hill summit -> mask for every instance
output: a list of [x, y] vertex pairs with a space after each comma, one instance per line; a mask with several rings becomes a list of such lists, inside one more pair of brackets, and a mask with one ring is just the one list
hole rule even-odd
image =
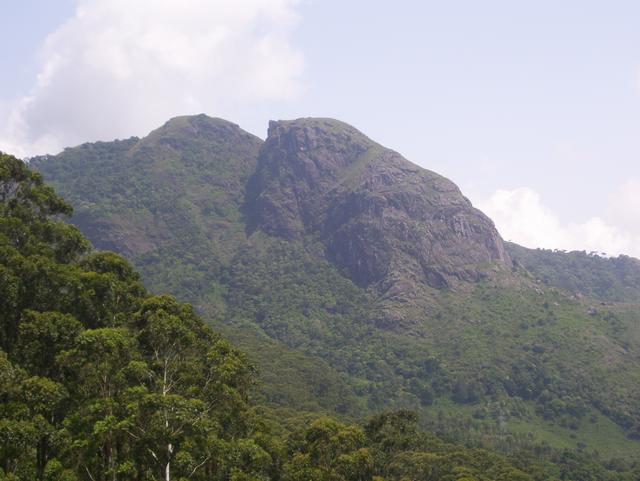
[[232, 244], [258, 231], [287, 240], [311, 238], [323, 244], [326, 257], [343, 273], [360, 287], [374, 287], [379, 292], [406, 291], [417, 282], [440, 288], [454, 286], [461, 281], [477, 281], [493, 268], [509, 269], [513, 264], [491, 220], [472, 206], [452, 181], [407, 161], [401, 155], [374, 142], [353, 127], [337, 120], [314, 118], [270, 122], [265, 142], [224, 120], [198, 115], [176, 117], [144, 138], [86, 144], [65, 150], [57, 159], [45, 162], [41, 157], [32, 161], [77, 207], [76, 221], [98, 247], [119, 251], [135, 259], [178, 250], [185, 234], [183, 221], [189, 222], [189, 242], [214, 264], [222, 263]]
[[259, 228], [272, 235], [290, 238], [311, 235], [321, 240], [329, 258], [358, 285], [365, 286], [378, 283], [386, 287], [403, 280], [422, 281], [436, 287], [447, 287], [459, 280], [478, 280], [482, 274], [482, 266], [491, 263], [504, 267], [511, 267], [511, 261], [491, 220], [471, 205], [455, 184], [440, 175], [416, 166], [397, 153], [374, 142], [351, 126], [335, 120], [310, 118], [270, 123], [267, 139], [261, 150], [249, 202], [255, 228]]

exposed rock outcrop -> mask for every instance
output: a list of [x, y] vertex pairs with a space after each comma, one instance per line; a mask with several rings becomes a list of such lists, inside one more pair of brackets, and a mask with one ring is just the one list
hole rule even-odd
[[460, 280], [473, 281], [481, 278], [491, 266], [511, 267], [511, 260], [492, 221], [472, 205], [452, 182], [441, 176], [412, 164], [397, 153], [375, 143], [351, 126], [330, 119], [301, 119], [293, 121], [270, 122], [267, 139], [261, 151], [257, 171], [252, 181], [249, 211], [252, 215], [251, 229], [259, 228], [272, 235], [294, 239], [310, 234], [317, 237], [324, 243], [328, 257], [361, 287], [377, 284], [386, 289], [398, 282], [410, 280], [427, 283], [434, 287], [450, 286]]

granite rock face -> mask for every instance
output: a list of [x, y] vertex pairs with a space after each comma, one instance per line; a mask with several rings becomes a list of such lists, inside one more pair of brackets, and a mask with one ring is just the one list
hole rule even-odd
[[260, 153], [257, 170], [252, 180], [247, 207], [251, 218], [249, 230], [260, 229], [269, 234], [295, 240], [308, 234], [321, 240], [329, 258], [360, 286], [378, 285], [385, 290], [416, 282], [424, 282], [434, 287], [449, 287], [460, 281], [476, 281], [490, 269], [511, 267], [511, 260], [492, 221], [471, 204], [451, 181], [435, 173], [416, 166], [397, 153], [375, 143], [351, 126], [330, 119], [300, 119], [270, 123], [267, 139]]

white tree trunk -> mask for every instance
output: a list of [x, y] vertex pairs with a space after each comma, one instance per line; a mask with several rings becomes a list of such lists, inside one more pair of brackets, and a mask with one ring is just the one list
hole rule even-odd
[[[171, 472], [170, 468], [173, 450], [173, 445], [169, 442], [167, 445], [167, 462], [165, 468], [165, 481], [171, 481]], [[163, 384], [163, 398], [167, 398], [166, 397], [168, 390], [168, 385], [167, 381], [168, 375], [168, 361], [166, 358], [164, 363]], [[166, 405], [165, 408], [165, 427], [168, 433], [169, 424], [168, 415], [166, 411]]]

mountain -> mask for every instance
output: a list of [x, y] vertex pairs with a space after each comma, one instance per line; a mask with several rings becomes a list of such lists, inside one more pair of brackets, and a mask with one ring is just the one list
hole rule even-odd
[[[630, 294], [638, 283], [633, 269], [616, 280], [628, 290], [624, 296], [605, 300], [590, 280], [576, 296], [583, 270], [575, 270], [570, 284], [561, 272], [574, 268], [563, 253], [545, 263], [536, 252], [503, 243], [491, 220], [472, 206], [451, 181], [415, 165], [346, 124], [327, 118], [272, 122], [265, 142], [224, 121], [201, 116], [175, 118], [143, 139], [87, 144], [67, 149], [58, 155], [35, 158], [30, 161], [77, 209], [73, 221], [95, 245], [121, 251], [139, 268], [146, 286], [153, 292], [170, 292], [191, 303], [218, 328], [247, 351], [266, 375], [260, 400], [275, 409], [327, 410], [349, 418], [389, 408], [409, 408], [421, 413], [424, 425], [460, 441], [507, 450], [547, 444], [555, 448], [575, 448], [608, 456], [632, 458], [640, 451], [640, 340], [638, 300]], [[612, 264], [604, 262], [588, 269], [610, 271]]]
[[[97, 248], [121, 252], [137, 264], [150, 267], [144, 271], [145, 280], [163, 291], [181, 293], [196, 289], [203, 283], [214, 285], [220, 266], [230, 255], [224, 246], [233, 245], [245, 237], [240, 221], [245, 183], [255, 169], [257, 155], [262, 141], [226, 121], [199, 116], [192, 118], [175, 118], [143, 139], [133, 138], [116, 142], [88, 144], [64, 152], [65, 163], [48, 162], [51, 178], [63, 178], [78, 189], [75, 194], [66, 189], [62, 190], [74, 204], [77, 212], [74, 222], [81, 226]], [[202, 258], [208, 259], [205, 267], [199, 262]], [[215, 300], [217, 292], [211, 292], [210, 296]], [[179, 283], [175, 271], [180, 270]], [[40, 163], [34, 159], [33, 165]]]
[[120, 255], [94, 249], [79, 231], [62, 220], [73, 210], [40, 176], [15, 157], [0, 153], [0, 384], [0, 479], [10, 481], [128, 481], [174, 479], [199, 481], [282, 480], [380, 481], [453, 479], [510, 481], [559, 480], [561, 476], [576, 479], [585, 473], [597, 480], [625, 481], [635, 476], [633, 466], [617, 463], [613, 469], [580, 453], [557, 453], [542, 460], [525, 451], [506, 455], [447, 442], [418, 429], [417, 414], [406, 411], [381, 413], [360, 424], [345, 424], [332, 418], [299, 412], [266, 416], [259, 412], [265, 407], [249, 403], [256, 372], [245, 355], [205, 324], [192, 308], [167, 295], [152, 296], [143, 289], [138, 273]]
[[398, 154], [375, 143], [352, 127], [334, 120], [322, 119], [304, 119], [295, 121], [270, 123], [267, 140], [260, 154], [257, 171], [252, 181], [253, 192], [249, 204], [252, 226], [274, 236], [293, 239], [309, 235], [320, 240], [325, 247], [327, 258], [359, 286], [367, 287], [376, 283], [383, 292], [396, 287], [404, 281], [423, 282], [436, 287], [449, 287], [458, 280], [477, 280], [482, 276], [482, 264], [492, 263], [509, 268], [511, 263], [502, 241], [491, 221], [472, 206], [453, 183], [443, 177], [410, 163]]

